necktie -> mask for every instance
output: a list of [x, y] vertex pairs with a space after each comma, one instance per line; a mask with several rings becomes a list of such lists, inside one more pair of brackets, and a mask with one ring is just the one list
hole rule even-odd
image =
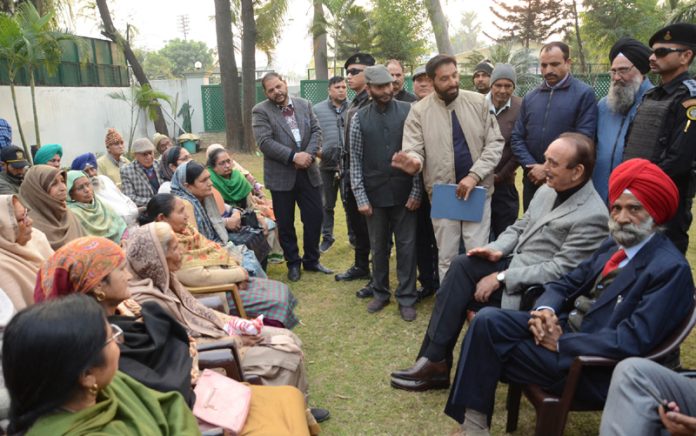
[[623, 260], [627, 258], [626, 252], [622, 249], [617, 250], [610, 258], [602, 271], [601, 276], [604, 277], [613, 271], [617, 269], [619, 265]]

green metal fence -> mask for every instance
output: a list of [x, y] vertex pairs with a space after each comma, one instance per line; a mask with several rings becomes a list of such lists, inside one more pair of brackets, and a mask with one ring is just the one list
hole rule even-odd
[[[61, 41], [62, 51], [62, 57], [61, 62], [54, 74], [49, 74], [47, 70], [42, 67], [36, 72], [35, 79], [37, 86], [60, 86], [77, 87], [86, 86], [125, 87], [130, 85], [127, 63], [121, 49], [113, 42], [98, 39], [83, 37], [74, 37], [73, 41], [66, 40]], [[15, 85], [24, 86], [29, 85], [29, 77], [27, 72], [23, 69], [16, 74]], [[9, 77], [6, 63], [0, 61], [0, 85], [9, 85]]]
[[[221, 84], [215, 84], [211, 85], [201, 85], [203, 114], [204, 116], [204, 130], [207, 132], [216, 132], [225, 131], [226, 125], [222, 89]], [[266, 97], [264, 93], [263, 88], [260, 83], [256, 83], [256, 94], [255, 99], [257, 103], [264, 100]]]

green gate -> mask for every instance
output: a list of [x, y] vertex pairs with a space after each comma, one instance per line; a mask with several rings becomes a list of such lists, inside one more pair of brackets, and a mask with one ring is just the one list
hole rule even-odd
[[[216, 132], [225, 131], [226, 127], [222, 89], [222, 85], [217, 84], [213, 85], [201, 85], [202, 104], [204, 120], [204, 130], [207, 132]], [[263, 91], [261, 84], [257, 82], [256, 87], [256, 103], [263, 101], [266, 97]]]

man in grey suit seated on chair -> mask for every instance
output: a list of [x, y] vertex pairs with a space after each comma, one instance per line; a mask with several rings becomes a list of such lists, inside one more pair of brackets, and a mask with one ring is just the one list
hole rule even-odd
[[452, 354], [469, 309], [478, 310], [486, 305], [518, 310], [522, 291], [531, 285], [538, 285], [557, 279], [574, 268], [595, 251], [608, 234], [608, 211], [590, 180], [595, 162], [594, 144], [590, 138], [578, 133], [564, 133], [549, 146], [545, 153], [546, 184], [536, 192], [526, 213], [499, 236], [497, 240], [483, 247], [472, 249], [454, 259], [436, 296], [436, 301], [417, 361], [411, 368], [391, 373], [391, 386], [411, 392], [450, 387], [449, 375], [453, 359]]

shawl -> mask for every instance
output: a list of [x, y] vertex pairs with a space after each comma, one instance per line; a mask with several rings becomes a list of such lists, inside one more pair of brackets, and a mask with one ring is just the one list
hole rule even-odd
[[222, 177], [216, 173], [213, 169], [208, 167], [211, 176], [211, 180], [214, 186], [220, 193], [227, 204], [236, 205], [246, 199], [246, 198], [253, 188], [244, 176], [237, 170], [233, 170], [229, 178]]
[[160, 173], [162, 177], [165, 181], [171, 181], [173, 175], [173, 171], [169, 166], [170, 163], [176, 167], [179, 156], [180, 155], [181, 147], [175, 146], [169, 148], [163, 153], [159, 163], [160, 167]]
[[90, 236], [76, 239], [56, 251], [41, 267], [36, 278], [36, 285], [34, 293], [34, 298], [37, 303], [45, 300], [52, 299], [78, 292], [88, 293], [96, 288], [102, 281], [107, 276], [125, 262], [125, 256], [123, 250], [115, 243], [105, 238]]
[[72, 240], [85, 235], [83, 228], [77, 218], [68, 210], [67, 205], [49, 196], [48, 190], [57, 173], [62, 173], [65, 177], [65, 172], [46, 165], [36, 165], [27, 170], [19, 193], [22, 200], [30, 209], [29, 215], [32, 219], [36, 228], [44, 232], [54, 251]]
[[127, 255], [128, 267], [133, 277], [129, 281], [129, 289], [133, 299], [141, 305], [148, 301], [157, 302], [185, 327], [191, 336], [219, 338], [227, 336], [223, 328], [224, 324], [223, 315], [216, 312], [206, 307], [196, 300], [168, 268], [164, 251], [161, 244], [156, 235], [154, 222], [136, 229], [133, 233], [129, 234]]
[[39, 148], [37, 152], [33, 159], [34, 165], [45, 164], [53, 158], [57, 154], [61, 157], [63, 156], [63, 152], [62, 147], [58, 144], [45, 144]]
[[[68, 195], [68, 207], [78, 219], [84, 229], [89, 235], [103, 237], [107, 238], [119, 244], [127, 226], [123, 218], [116, 213], [111, 207], [106, 204], [95, 194], [91, 203], [84, 203], [73, 201]], [[87, 175], [81, 171], [76, 171], [72, 170], [67, 172], [67, 188], [69, 193], [71, 191], [75, 181], [80, 178], [84, 177], [89, 179]]]
[[206, 238], [200, 233], [189, 223], [183, 233], [175, 233], [183, 254], [182, 263], [182, 269], [203, 266], [221, 266], [238, 267], [239, 263], [231, 256], [227, 250], [220, 245]]
[[59, 410], [39, 418], [26, 434], [32, 436], [89, 435], [93, 434], [110, 435], [153, 435], [157, 434], [180, 435], [201, 434], [196, 419], [178, 392], [161, 393], [146, 387], [129, 376], [119, 371], [115, 375], [110, 384], [100, 391], [95, 405], [75, 413]]
[[18, 227], [14, 212], [13, 195], [0, 195], [0, 283], [10, 298], [14, 307], [18, 311], [34, 303], [33, 291], [36, 280], [37, 273], [43, 262], [54, 252], [44, 234], [39, 229], [32, 229], [31, 239], [23, 246], [16, 243]]
[[221, 216], [214, 199], [212, 195], [205, 198], [203, 205], [185, 186], [186, 172], [189, 161], [178, 167], [173, 176], [171, 183], [171, 193], [190, 202], [194, 207], [194, 213], [198, 230], [207, 238], [215, 242], [226, 244], [229, 238], [228, 234]]

